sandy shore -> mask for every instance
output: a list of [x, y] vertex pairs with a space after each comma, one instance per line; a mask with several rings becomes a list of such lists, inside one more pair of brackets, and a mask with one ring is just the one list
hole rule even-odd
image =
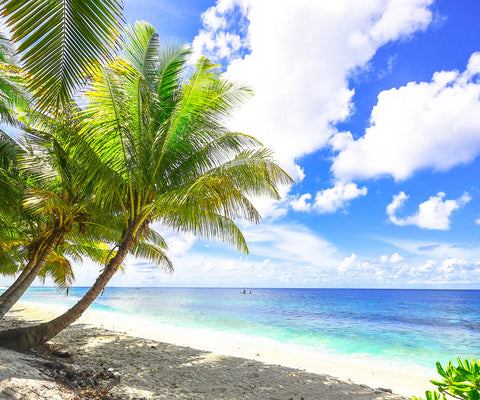
[[[72, 355], [65, 363], [84, 370], [98, 371], [112, 369], [122, 379], [111, 391], [112, 398], [119, 399], [271, 399], [285, 400], [336, 399], [398, 399], [402, 397], [375, 388], [379, 387], [392, 389], [394, 393], [422, 395], [425, 389], [429, 388], [428, 380], [422, 376], [382, 365], [375, 368], [358, 360], [351, 362], [326, 356], [320, 358], [294, 348], [287, 351], [266, 340], [253, 344], [250, 338], [198, 330], [193, 331], [151, 323], [132, 317], [126, 317], [100, 311], [88, 311], [80, 320], [53, 340], [55, 348]], [[7, 388], [18, 388], [21, 371], [28, 371], [30, 383], [38, 381], [54, 385], [51, 379], [42, 374], [42, 368], [34, 372], [35, 361], [17, 357], [8, 352], [2, 351], [0, 373], [0, 397]], [[17, 320], [34, 321], [49, 320], [64, 308], [22, 302], [10, 313], [1, 328], [17, 324]], [[49, 390], [69, 396], [68, 389], [63, 390], [53, 387]], [[24, 399], [35, 399], [30, 392]], [[57, 398], [52, 395], [38, 398]], [[68, 399], [76, 397], [56, 397]]]

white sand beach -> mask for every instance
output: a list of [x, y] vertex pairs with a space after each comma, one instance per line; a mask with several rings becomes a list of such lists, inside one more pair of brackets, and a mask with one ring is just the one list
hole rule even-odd
[[[423, 395], [425, 390], [431, 388], [428, 379], [435, 377], [430, 371], [406, 370], [394, 365], [374, 364], [367, 360], [341, 358], [326, 354], [320, 355], [265, 339], [253, 342], [249, 337], [209, 331], [187, 329], [157, 324], [133, 317], [104, 312], [89, 310], [78, 322], [52, 340], [54, 348], [72, 355], [66, 362], [92, 370], [111, 369], [121, 376], [121, 381], [111, 391], [120, 399], [235, 399], [245, 398], [254, 399], [373, 399], [401, 398], [377, 388], [391, 389], [395, 393], [406, 396]], [[2, 329], [19, 324], [18, 320], [33, 321], [46, 321], [60, 313], [64, 307], [20, 302], [1, 325]], [[2, 361], [3, 368], [0, 372], [0, 392], [19, 385], [14, 370], [22, 370], [22, 365], [13, 366], [11, 359], [18, 363], [27, 363], [24, 359], [14, 357], [1, 353], [2, 358], [9, 358], [8, 367], [12, 370], [5, 369], [6, 361]]]

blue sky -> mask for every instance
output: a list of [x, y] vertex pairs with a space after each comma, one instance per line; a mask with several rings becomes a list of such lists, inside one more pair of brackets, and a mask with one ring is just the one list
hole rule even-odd
[[[239, 254], [222, 244], [210, 243], [191, 237], [181, 237], [157, 227], [167, 238], [176, 271], [171, 276], [139, 260], [130, 259], [124, 272], [115, 277], [112, 286], [200, 286], [295, 287], [480, 288], [480, 185], [479, 181], [480, 159], [480, 3], [469, 0], [352, 0], [320, 1], [229, 0], [207, 1], [125, 0], [125, 15], [130, 24], [142, 18], [154, 25], [162, 40], [175, 39], [192, 45], [196, 55], [203, 54], [221, 64], [227, 78], [250, 85], [257, 94], [232, 119], [230, 128], [254, 135], [275, 151], [277, 160], [296, 180], [295, 185], [283, 189], [283, 201], [254, 200], [264, 216], [264, 222], [257, 226], [241, 224], [250, 247], [250, 255]], [[90, 284], [98, 267], [87, 264], [76, 269], [78, 285]]]

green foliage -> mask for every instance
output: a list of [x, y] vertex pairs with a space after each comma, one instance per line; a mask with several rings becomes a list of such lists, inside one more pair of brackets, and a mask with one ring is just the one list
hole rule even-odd
[[39, 105], [43, 108], [57, 107], [68, 103], [72, 96], [74, 89], [84, 82], [86, 74], [98, 60], [108, 58], [115, 47], [121, 32], [122, 13], [123, 5], [120, 0], [0, 0], [1, 13], [13, 35], [13, 41], [18, 43], [24, 67], [35, 79], [29, 80], [29, 88], [35, 95]]
[[[167, 271], [173, 270], [164, 238], [148, 226], [153, 222], [180, 232], [188, 232], [213, 240], [223, 240], [243, 252], [249, 252], [243, 233], [237, 225], [239, 219], [257, 223], [262, 219], [250, 199], [267, 196], [278, 200], [277, 185], [293, 183], [273, 159], [270, 151], [248, 134], [230, 132], [225, 125], [236, 106], [251, 96], [251, 90], [223, 79], [217, 65], [202, 57], [193, 68], [187, 62], [191, 51], [184, 46], [161, 43], [152, 25], [139, 22], [125, 32], [122, 44], [123, 55], [104, 61], [101, 67], [92, 69], [90, 64], [95, 58], [106, 58], [117, 37], [119, 0], [0, 0], [29, 75], [29, 88], [37, 96], [35, 111], [25, 108], [18, 119], [24, 134], [13, 140], [0, 132], [0, 188], [8, 195], [10, 207], [7, 209], [7, 195], [0, 199], [0, 263], [10, 258], [12, 261], [1, 265], [0, 274], [13, 274], [22, 269], [24, 262], [38, 257], [53, 232], [61, 232], [61, 242], [50, 256], [40, 277], [51, 276], [60, 287], [68, 287], [74, 279], [70, 262], [87, 257], [106, 265], [121, 241], [133, 235], [135, 243], [130, 251]], [[88, 74], [86, 89], [78, 104], [67, 102], [74, 90]], [[8, 61], [8, 40], [0, 50], [0, 62]], [[118, 244], [112, 249], [89, 247], [87, 243]], [[98, 13], [96, 7], [106, 7]]]
[[[450, 360], [444, 370], [440, 362], [435, 363], [439, 374], [443, 379], [441, 381], [435, 380], [430, 381], [437, 386], [438, 391], [426, 391], [426, 400], [446, 400], [448, 396], [453, 398], [469, 400], [480, 400], [480, 360], [471, 359], [470, 361], [457, 358], [458, 365], [454, 366]], [[412, 400], [420, 400], [422, 398], [412, 397]]]
[[[17, 115], [18, 111], [27, 107], [29, 96], [26, 89], [26, 72], [17, 66], [16, 51], [7, 34], [0, 30], [0, 124], [6, 124], [12, 126], [21, 127], [17, 119]], [[2, 131], [0, 128], [0, 135]]]
[[[193, 69], [187, 65], [189, 50], [182, 46], [162, 45], [152, 26], [146, 23], [138, 23], [126, 32], [123, 45], [124, 57], [119, 57], [92, 74], [91, 82], [85, 93], [86, 106], [80, 115], [84, 120], [84, 127], [76, 137], [77, 159], [87, 166], [83, 180], [95, 179], [95, 202], [101, 202], [101, 207], [125, 218], [124, 230], [135, 232], [141, 224], [154, 221], [174, 230], [202, 236], [207, 239], [222, 240], [247, 253], [246, 241], [235, 221], [239, 218], [256, 223], [262, 219], [249, 199], [264, 196], [278, 199], [277, 185], [289, 184], [293, 181], [271, 158], [272, 153], [254, 138], [243, 134], [229, 131], [225, 126], [228, 117], [241, 102], [252, 95], [249, 89], [226, 80], [221, 76], [218, 66], [201, 57]], [[170, 270], [171, 266], [160, 245], [151, 243], [138, 245], [133, 252]]]

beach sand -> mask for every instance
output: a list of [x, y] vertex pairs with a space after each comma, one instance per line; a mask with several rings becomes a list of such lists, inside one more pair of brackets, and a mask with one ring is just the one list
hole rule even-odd
[[[187, 337], [193, 333], [182, 329], [145, 323], [138, 319], [119, 318], [109, 313], [89, 310], [79, 321], [52, 340], [52, 346], [57, 351], [68, 353], [71, 357], [58, 361], [68, 370], [73, 370], [89, 376], [110, 375], [110, 379], [98, 384], [99, 389], [115, 379], [121, 379], [109, 392], [112, 399], [276, 399], [280, 400], [347, 399], [401, 399], [402, 397], [377, 388], [391, 388], [394, 392], [401, 392], [383, 384], [391, 378], [382, 379], [382, 371], [373, 369], [367, 370], [361, 365], [356, 367], [339, 363], [328, 368], [324, 361], [318, 360], [316, 369], [324, 367], [323, 372], [342, 377], [343, 380], [327, 375], [304, 371], [311, 360], [302, 360], [307, 354], [286, 354], [279, 351], [274, 352], [262, 343], [245, 343], [234, 338], [219, 334], [206, 338], [196, 330], [198, 335]], [[76, 397], [74, 391], [53, 381], [52, 366], [46, 367], [44, 356], [52, 358], [51, 354], [14, 353], [8, 350], [0, 350], [0, 399], [83, 399], [87, 397]], [[1, 329], [27, 322], [48, 320], [61, 312], [63, 308], [22, 302], [0, 324]], [[399, 370], [394, 380], [403, 393], [421, 395], [428, 386], [424, 379], [420, 380]], [[361, 382], [362, 376], [370, 378], [370, 382]], [[45, 396], [41, 391], [51, 391]], [[209, 348], [215, 352], [205, 350], [201, 347]], [[302, 368], [289, 368], [288, 365]]]

